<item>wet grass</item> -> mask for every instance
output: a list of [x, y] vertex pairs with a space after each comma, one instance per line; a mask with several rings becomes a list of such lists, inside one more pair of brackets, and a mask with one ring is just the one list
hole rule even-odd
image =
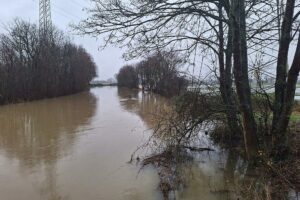
[[292, 123], [300, 123], [300, 103], [298, 102], [296, 102], [294, 106], [292, 114], [290, 119]]

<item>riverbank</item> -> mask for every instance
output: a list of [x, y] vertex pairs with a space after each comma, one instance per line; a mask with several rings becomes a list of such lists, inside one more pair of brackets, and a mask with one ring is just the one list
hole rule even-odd
[[96, 87], [108, 87], [117, 86], [117, 83], [90, 83], [90, 86], [91, 88]]
[[[165, 200], [175, 199], [177, 193], [188, 188], [185, 178], [185, 171], [199, 161], [197, 158], [203, 154], [200, 150], [209, 150], [213, 149], [215, 156], [223, 155], [223, 159], [229, 159], [224, 162], [223, 168], [230, 167], [230, 174], [224, 174], [224, 179], [227, 180], [227, 176], [231, 176], [231, 186], [221, 186], [224, 188], [210, 189], [213, 193], [222, 193], [235, 199], [265, 199], [266, 195], [271, 197], [268, 199], [295, 199], [296, 193], [300, 191], [300, 165], [299, 161], [300, 141], [299, 137], [300, 129], [299, 122], [297, 121], [299, 105], [295, 105], [287, 138], [289, 150], [286, 158], [279, 162], [274, 163], [271, 154], [272, 149], [269, 149], [271, 141], [270, 136], [266, 135], [265, 136], [259, 135], [259, 137], [266, 137], [261, 141], [268, 141], [265, 143], [260, 142], [260, 147], [254, 163], [252, 160], [248, 161], [248, 156], [245, 151], [245, 147], [242, 138], [230, 138], [230, 132], [224, 127], [222, 127], [222, 115], [217, 115], [210, 118], [198, 118], [197, 113], [201, 112], [202, 107], [195, 106], [199, 110], [191, 109], [191, 113], [185, 109], [183, 113], [175, 109], [179, 107], [170, 104], [169, 108], [160, 109], [160, 113], [156, 113], [155, 118], [156, 123], [153, 127], [154, 133], [146, 145], [152, 150], [152, 154], [146, 157], [143, 161], [142, 166], [151, 165], [155, 167], [160, 178], [160, 182], [159, 187], [163, 195]], [[240, 181], [234, 174], [238, 168], [242, 168], [239, 175], [243, 177], [243, 181]], [[255, 184], [259, 184], [264, 189], [260, 190], [256, 188]], [[191, 116], [195, 116], [195, 121], [191, 120]], [[268, 133], [260, 130], [260, 134]], [[213, 98], [210, 103], [216, 102], [213, 100], [218, 98]], [[231, 154], [235, 154], [233, 159]], [[195, 104], [199, 103], [199, 99]], [[237, 181], [241, 182], [237, 185]], [[217, 124], [221, 125], [218, 128]], [[247, 182], [250, 180], [254, 182]], [[239, 187], [232, 187], [234, 185]]]
[[[293, 138], [294, 143], [290, 144], [293, 150], [290, 154], [289, 158], [283, 162], [277, 163], [273, 163], [265, 153], [261, 151], [256, 164], [254, 165], [246, 159], [245, 153], [242, 147], [236, 146], [237, 147], [226, 148], [219, 143], [216, 143], [208, 137], [201, 137], [207, 142], [211, 144], [205, 148], [191, 148], [179, 147], [169, 148], [161, 153], [154, 154], [144, 159], [141, 166], [143, 168], [148, 165], [154, 166], [160, 179], [159, 188], [165, 200], [181, 199], [180, 194], [192, 187], [190, 181], [196, 178], [195, 174], [200, 173], [196, 170], [203, 170], [203, 166], [209, 165], [209, 163], [214, 162], [218, 169], [212, 173], [220, 173], [224, 183], [215, 185], [211, 179], [207, 179], [208, 189], [211, 196], [218, 196], [222, 199], [253, 199], [258, 200], [262, 199], [271, 200], [296, 200], [300, 189], [300, 159], [299, 154], [300, 140], [299, 135], [300, 127], [297, 125], [297, 138]], [[194, 183], [197, 188], [201, 187], [202, 180], [196, 184]], [[196, 199], [195, 196], [189, 196], [193, 199]]]
[[55, 96], [48, 96], [36, 98], [28, 99], [17, 99], [13, 101], [2, 102], [0, 103], [0, 107], [2, 106], [9, 105], [20, 104], [24, 103], [28, 103], [37, 101], [46, 100], [54, 99], [64, 97], [70, 96], [78, 94], [89, 91], [90, 89], [91, 88], [88, 88], [74, 92], [66, 93], [67, 94], [62, 94]]

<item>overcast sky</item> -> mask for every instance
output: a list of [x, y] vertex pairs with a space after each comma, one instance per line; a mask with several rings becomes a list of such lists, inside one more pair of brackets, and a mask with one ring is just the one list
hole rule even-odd
[[[90, 0], [51, 0], [52, 16], [53, 24], [68, 34], [76, 44], [81, 45], [92, 55], [97, 65], [99, 78], [104, 80], [113, 77], [126, 62], [122, 58], [122, 50], [118, 48], [110, 47], [103, 50], [99, 50], [99, 46], [103, 42], [100, 37], [97, 40], [88, 36], [83, 37], [75, 35], [69, 25], [72, 23], [77, 23], [81, 20], [86, 18], [87, 14], [82, 10], [91, 6]], [[34, 23], [38, 23], [39, 13], [39, 0], [0, 0], [0, 32], [4, 31], [3, 27], [17, 17]], [[291, 63], [294, 53], [295, 46], [293, 44], [292, 46], [289, 59], [290, 63]], [[197, 66], [194, 75], [199, 74], [202, 67]], [[188, 70], [191, 74], [193, 69], [185, 69], [183, 70]], [[269, 71], [274, 72], [273, 66]], [[128, 62], [133, 63], [134, 61]], [[204, 77], [206, 76], [204, 72]]]
[[[69, 26], [71, 22], [72, 23], [78, 23], [82, 19], [86, 18], [87, 14], [83, 11], [83, 7], [89, 7], [90, 5], [89, 0], [51, 0], [52, 20], [54, 25], [63, 30], [71, 36], [76, 44], [79, 44], [86, 48], [86, 49], [93, 57], [97, 65], [98, 69], [98, 75], [100, 79], [107, 79], [113, 77], [118, 71], [121, 66], [125, 64], [125, 62], [122, 58], [122, 50], [117, 48], [110, 47], [104, 50], [98, 50], [100, 45], [102, 41], [100, 38], [97, 40], [88, 36], [83, 37], [79, 36], [76, 36]], [[15, 18], [20, 18], [34, 23], [38, 23], [39, 13], [39, 0], [0, 0], [0, 32], [4, 32], [4, 26]]]

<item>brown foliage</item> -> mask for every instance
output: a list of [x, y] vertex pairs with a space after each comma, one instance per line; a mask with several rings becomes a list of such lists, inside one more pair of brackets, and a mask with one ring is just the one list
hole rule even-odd
[[138, 88], [138, 75], [135, 67], [134, 67], [130, 65], [125, 65], [127, 66], [122, 67], [117, 75], [118, 86], [123, 87], [134, 88]]
[[87, 88], [90, 81], [96, 74], [95, 65], [91, 57], [84, 49], [73, 44], [59, 31], [53, 28], [50, 35], [41, 35], [36, 25], [19, 20], [15, 20], [13, 24], [8, 29], [8, 33], [0, 35], [0, 104], [47, 98], [75, 93], [83, 90]]

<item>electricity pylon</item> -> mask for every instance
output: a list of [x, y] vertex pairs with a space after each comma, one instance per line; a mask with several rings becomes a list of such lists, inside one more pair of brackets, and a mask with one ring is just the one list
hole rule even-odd
[[39, 0], [39, 29], [41, 34], [45, 35], [52, 31], [52, 27], [51, 10], [51, 5], [50, 0]]

